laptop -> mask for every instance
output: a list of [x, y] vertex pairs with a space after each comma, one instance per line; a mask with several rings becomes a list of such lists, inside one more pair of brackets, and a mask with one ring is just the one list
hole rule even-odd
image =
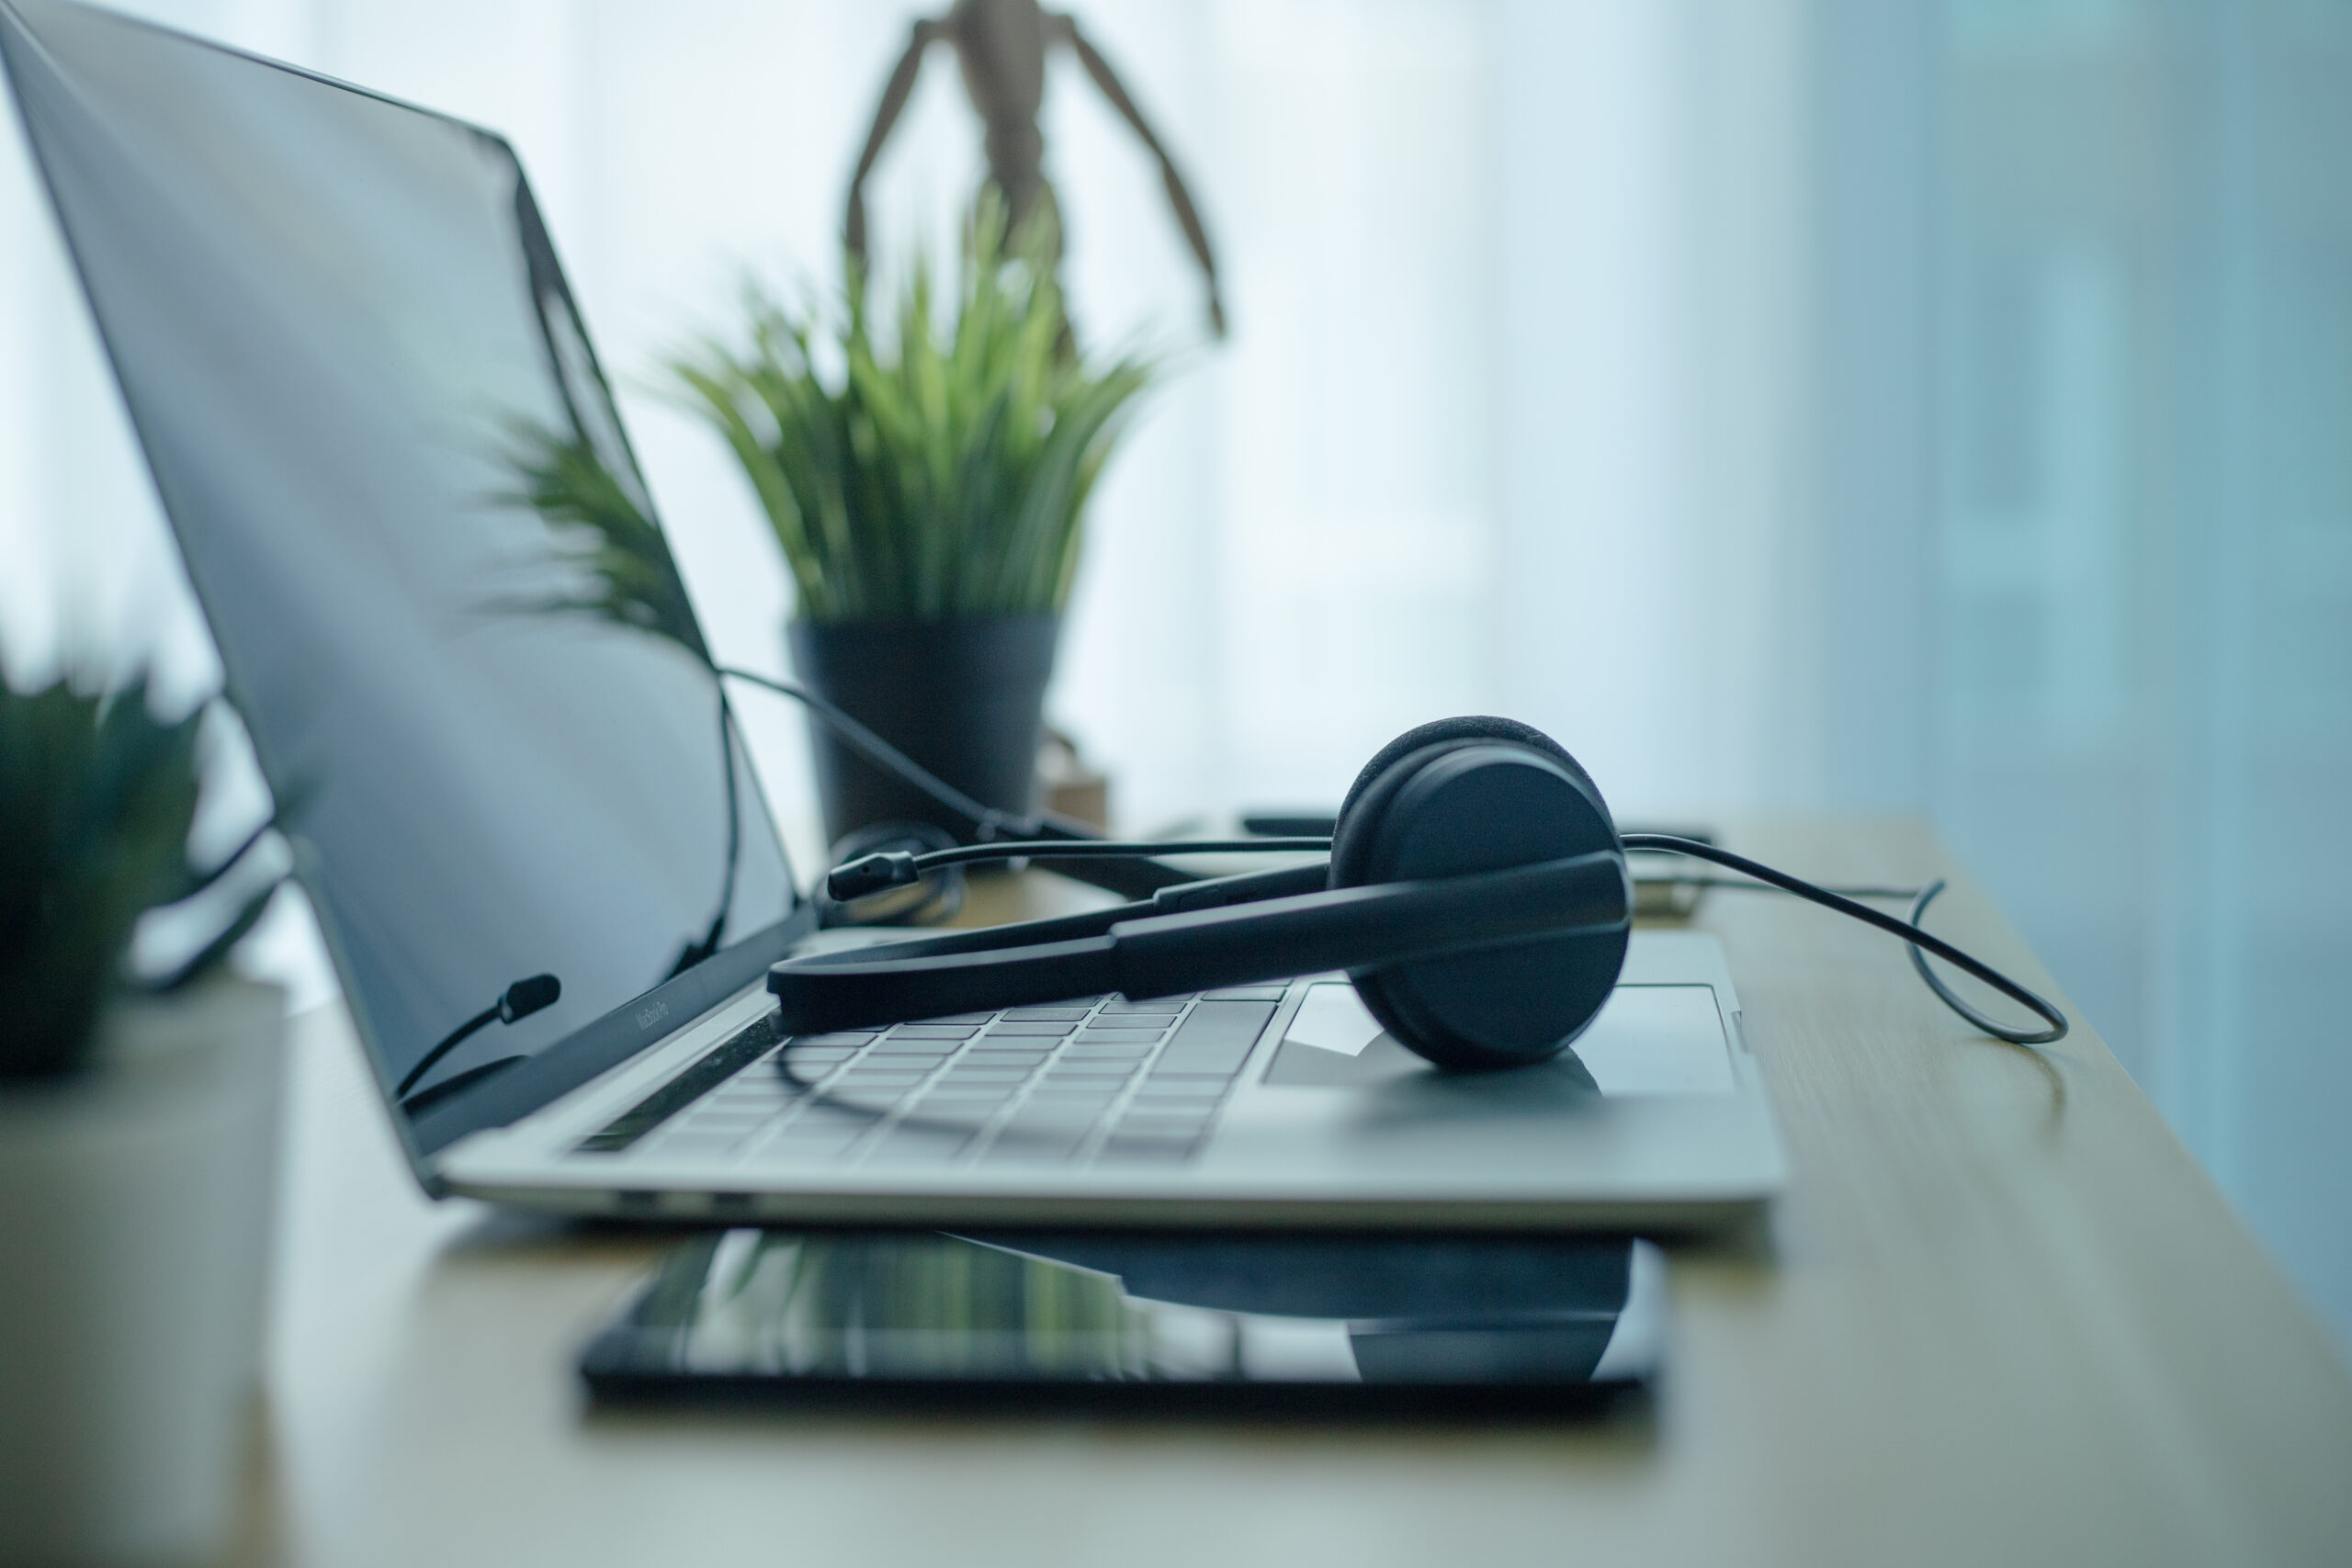
[[[62, 0], [0, 0], [0, 57], [80, 276], [391, 1122], [425, 1189], [568, 1213], [742, 1223], [1555, 1226], [1710, 1224], [1749, 1211], [1782, 1185], [1785, 1164], [1721, 951], [1705, 933], [1638, 931], [1617, 993], [1572, 1052], [1539, 1067], [1476, 1077], [1438, 1074], [1385, 1035], [1337, 975], [1182, 998], [1101, 998], [795, 1041], [779, 1038], [763, 981], [770, 964], [831, 940], [796, 885], [586, 331], [515, 153], [496, 133], [322, 77]], [[677, 591], [628, 598], [595, 569], [597, 546], [629, 549], [641, 578]]]

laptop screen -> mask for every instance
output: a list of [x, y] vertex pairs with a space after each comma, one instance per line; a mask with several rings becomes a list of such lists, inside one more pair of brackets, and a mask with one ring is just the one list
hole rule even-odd
[[[429, 1147], [463, 1130], [447, 1109], [498, 1084], [548, 1078], [521, 1068], [610, 1016], [650, 1039], [694, 1014], [644, 993], [698, 1002], [719, 976], [747, 982], [777, 951], [797, 903], [790, 873], [600, 371], [513, 151], [481, 130], [116, 17], [52, 0], [0, 0], [0, 52], [157, 484], [358, 1026], [384, 1084], [438, 1130], [412, 1143]], [[517, 982], [526, 1011], [507, 1022], [495, 1010]]]

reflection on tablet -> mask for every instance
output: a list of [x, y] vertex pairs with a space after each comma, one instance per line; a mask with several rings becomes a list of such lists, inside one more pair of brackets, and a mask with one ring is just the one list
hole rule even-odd
[[1620, 1239], [1219, 1238], [824, 1235], [742, 1229], [693, 1239], [673, 1253], [629, 1311], [587, 1349], [582, 1370], [604, 1397], [811, 1390], [826, 1385], [1193, 1387], [1588, 1390], [1642, 1382], [1659, 1358], [1664, 1263], [1651, 1247]]

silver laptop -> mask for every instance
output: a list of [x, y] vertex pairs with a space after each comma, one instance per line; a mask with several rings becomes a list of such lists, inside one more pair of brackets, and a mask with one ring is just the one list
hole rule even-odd
[[[627, 544], [655, 580], [677, 583], [621, 423], [517, 159], [496, 134], [305, 73], [59, 0], [0, 0], [0, 54], [74, 255], [390, 1117], [425, 1188], [584, 1214], [910, 1224], [1699, 1224], [1741, 1213], [1780, 1188], [1785, 1166], [1720, 950], [1705, 934], [1639, 931], [1617, 994], [1573, 1052], [1546, 1066], [1491, 1076], [1439, 1075], [1384, 1035], [1338, 976], [1173, 998], [1100, 998], [794, 1041], [778, 1038], [763, 980], [772, 962], [828, 939], [797, 886], [684, 594], [616, 604], [585, 551]], [[586, 464], [632, 538], [564, 486]]]

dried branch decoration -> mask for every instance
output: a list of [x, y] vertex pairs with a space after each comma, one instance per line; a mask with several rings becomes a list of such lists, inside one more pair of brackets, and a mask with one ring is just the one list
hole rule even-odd
[[1046, 11], [1034, 0], [956, 0], [944, 17], [920, 19], [886, 86], [849, 186], [844, 229], [845, 249], [861, 267], [868, 255], [864, 186], [909, 100], [924, 56], [933, 44], [944, 42], [954, 49], [969, 98], [983, 122], [989, 183], [1001, 195], [1012, 231], [1023, 231], [1041, 204], [1049, 210], [1048, 229], [1057, 236], [1054, 264], [1057, 265], [1060, 226], [1054, 192], [1043, 171], [1044, 138], [1038, 124], [1049, 48], [1068, 46], [1103, 96], [1156, 160], [1175, 217], [1204, 276], [1208, 325], [1216, 337], [1226, 334], [1225, 315], [1212, 247], [1190, 193], [1173, 160], [1111, 66], [1067, 14]]

